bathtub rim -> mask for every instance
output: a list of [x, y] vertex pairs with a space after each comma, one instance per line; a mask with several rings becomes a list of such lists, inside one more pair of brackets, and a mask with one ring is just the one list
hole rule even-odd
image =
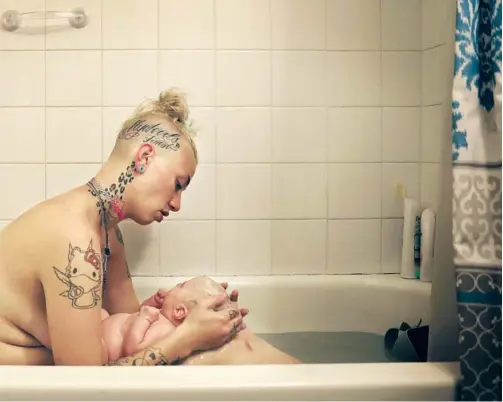
[[[270, 275], [226, 275], [213, 273], [203, 274], [218, 282], [228, 282], [229, 286], [228, 290], [236, 289], [239, 290], [239, 286], [255, 287], [264, 286], [274, 286], [278, 285], [283, 286], [302, 287], [306, 287], [306, 281], [311, 285], [326, 287], [339, 287], [345, 285], [365, 285], [379, 288], [388, 287], [400, 291], [412, 291], [416, 293], [429, 296], [431, 291], [431, 283], [421, 281], [417, 279], [406, 279], [395, 273], [350, 274], [298, 274], [278, 275], [274, 274]], [[162, 275], [136, 276], [132, 276], [133, 285], [137, 286], [144, 287], [154, 280], [160, 289], [165, 286], [172, 286], [181, 281], [183, 281], [199, 275], [196, 274], [192, 275], [172, 275], [168, 276]]]
[[[22, 399], [41, 400], [245, 400], [453, 400], [460, 375], [459, 362], [429, 362], [419, 363], [324, 364], [241, 366], [236, 371], [236, 366], [180, 366], [156, 367], [54, 367], [0, 366], [0, 400]], [[27, 378], [30, 382], [30, 387], [26, 388]]]

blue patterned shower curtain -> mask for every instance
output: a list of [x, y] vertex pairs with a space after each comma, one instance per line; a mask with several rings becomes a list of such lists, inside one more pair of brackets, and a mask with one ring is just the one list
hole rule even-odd
[[459, 338], [461, 373], [460, 400], [502, 400], [501, 335], [501, 270], [502, 266], [501, 229], [502, 206], [501, 171], [502, 164], [501, 99], [501, 60], [502, 0], [458, 0], [456, 24], [452, 111], [453, 209], [453, 244], [455, 252], [455, 260], [458, 315], [460, 328]]

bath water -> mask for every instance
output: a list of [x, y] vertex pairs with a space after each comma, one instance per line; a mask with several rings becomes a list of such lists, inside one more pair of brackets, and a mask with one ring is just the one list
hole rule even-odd
[[384, 345], [384, 336], [365, 332], [289, 332], [291, 333], [269, 334], [255, 334], [275, 347], [295, 357], [305, 364], [342, 363], [373, 363], [388, 362], [392, 361], [386, 355]]

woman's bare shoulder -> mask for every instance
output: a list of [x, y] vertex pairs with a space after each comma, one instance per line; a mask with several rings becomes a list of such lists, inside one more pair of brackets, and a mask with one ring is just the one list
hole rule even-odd
[[10, 249], [17, 250], [21, 247], [28, 251], [26, 257], [31, 256], [41, 258], [47, 254], [51, 254], [58, 250], [68, 249], [71, 244], [78, 245], [82, 248], [86, 247], [91, 240], [99, 247], [100, 238], [97, 230], [93, 228], [84, 209], [79, 207], [78, 201], [73, 205], [70, 192], [64, 196], [46, 200], [34, 206], [25, 212], [12, 222], [1, 232], [3, 253]]

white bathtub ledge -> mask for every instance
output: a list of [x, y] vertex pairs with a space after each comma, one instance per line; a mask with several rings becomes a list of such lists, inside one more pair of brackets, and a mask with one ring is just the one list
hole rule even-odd
[[154, 401], [191, 400], [209, 401], [248, 400], [252, 401], [275, 400], [441, 400], [454, 400], [454, 390], [459, 377], [459, 365], [454, 363], [384, 363], [378, 364], [302, 365], [294, 366], [211, 366], [137, 367], [0, 367], [0, 400], [66, 401], [81, 400], [125, 401], [134, 400]]

